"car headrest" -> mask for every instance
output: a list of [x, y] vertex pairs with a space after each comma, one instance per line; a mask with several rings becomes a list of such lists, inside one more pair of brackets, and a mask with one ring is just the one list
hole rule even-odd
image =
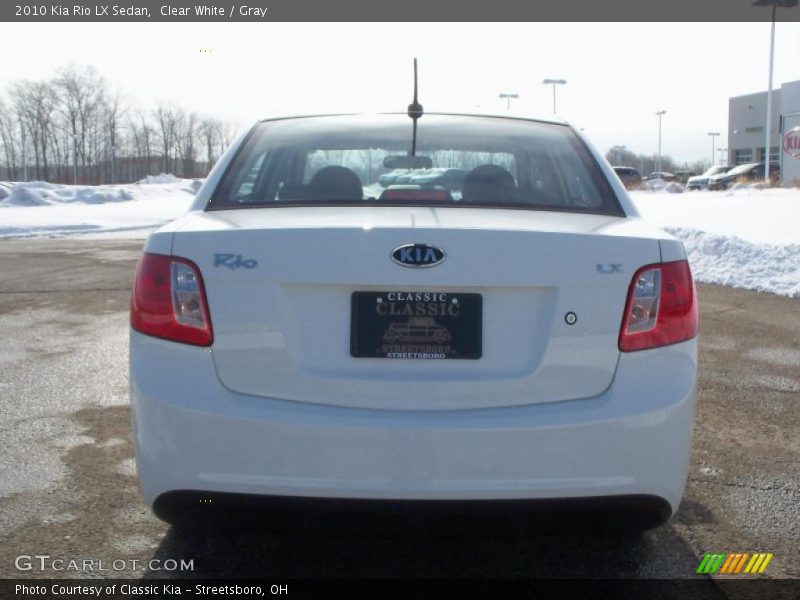
[[317, 200], [363, 200], [363, 186], [358, 176], [350, 169], [340, 166], [327, 166], [317, 171], [313, 176], [309, 184], [311, 198]]
[[504, 168], [494, 164], [484, 164], [473, 169], [465, 176], [462, 187], [462, 202], [479, 202], [500, 203], [514, 201], [516, 188], [514, 179], [510, 172]]

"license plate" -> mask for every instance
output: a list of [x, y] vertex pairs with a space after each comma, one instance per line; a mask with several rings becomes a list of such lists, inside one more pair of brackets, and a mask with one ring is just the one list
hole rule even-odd
[[351, 353], [352, 357], [419, 359], [477, 359], [481, 357], [482, 347], [482, 295], [472, 293], [425, 292], [353, 292], [351, 302]]

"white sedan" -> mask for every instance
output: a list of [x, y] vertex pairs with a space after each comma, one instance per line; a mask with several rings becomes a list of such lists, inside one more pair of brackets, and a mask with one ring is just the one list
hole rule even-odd
[[[253, 514], [264, 523], [327, 507], [373, 510], [423, 507], [447, 513], [496, 507], [525, 514], [618, 515], [644, 529], [666, 521], [679, 506], [687, 474], [695, 401], [698, 311], [695, 287], [681, 242], [642, 220], [613, 170], [577, 130], [558, 121], [425, 113], [415, 124], [404, 114], [272, 119], [260, 122], [234, 143], [211, 172], [190, 213], [150, 235], [137, 270], [131, 308], [130, 377], [138, 474], [146, 501], [165, 520], [187, 525], [216, 514]], [[379, 175], [395, 169], [459, 168], [467, 172], [460, 190], [406, 184], [382, 188]]]

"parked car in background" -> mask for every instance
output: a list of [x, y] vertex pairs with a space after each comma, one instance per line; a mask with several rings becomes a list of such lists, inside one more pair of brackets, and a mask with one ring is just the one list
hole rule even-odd
[[377, 180], [380, 185], [384, 187], [397, 183], [397, 178], [404, 175], [407, 175], [411, 172], [407, 169], [395, 169], [379, 176]]
[[726, 173], [734, 167], [730, 165], [719, 166], [713, 166], [706, 170], [703, 174], [692, 177], [689, 178], [686, 183], [686, 189], [687, 191], [708, 189], [709, 179], [713, 176]]
[[685, 184], [691, 176], [697, 176], [697, 172], [692, 171], [683, 170], [685, 171], [677, 171], [675, 174], [675, 179], [677, 182]]
[[432, 187], [439, 186], [452, 191], [461, 189], [462, 184], [467, 173], [465, 169], [451, 168], [438, 168], [412, 173], [410, 181], [412, 184], [416, 184], [422, 187]]
[[[736, 166], [727, 172], [710, 177], [708, 184], [708, 189], [712, 191], [727, 189], [736, 183], [754, 182], [763, 180], [765, 163], [749, 163]], [[769, 173], [771, 182], [776, 180], [779, 174], [779, 166], [775, 164], [770, 166]]]
[[659, 179], [665, 181], [673, 181], [677, 178], [673, 173], [667, 172], [661, 172], [655, 171], [644, 177], [643, 176], [643, 181], [650, 181]]
[[619, 178], [628, 189], [633, 189], [641, 185], [642, 181], [641, 173], [636, 169], [632, 167], [620, 166], [614, 166], [613, 168]]

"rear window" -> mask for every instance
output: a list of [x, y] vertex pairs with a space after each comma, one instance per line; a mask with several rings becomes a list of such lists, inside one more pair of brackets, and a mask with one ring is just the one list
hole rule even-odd
[[350, 205], [465, 206], [572, 211], [624, 216], [605, 178], [587, 149], [568, 126], [499, 117], [475, 117], [427, 114], [418, 120], [415, 154], [420, 164], [411, 166], [407, 161], [412, 149], [412, 121], [407, 115], [392, 115], [314, 117], [263, 121], [253, 130], [227, 170], [209, 202], [208, 210], [257, 207]]

